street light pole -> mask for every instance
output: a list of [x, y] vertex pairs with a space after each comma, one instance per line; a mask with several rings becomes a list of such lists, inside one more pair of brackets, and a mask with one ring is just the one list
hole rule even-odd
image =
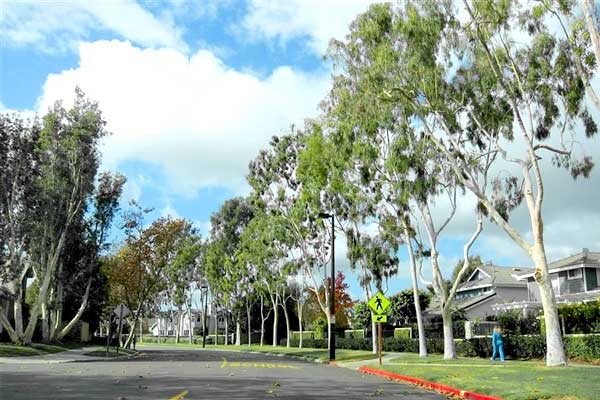
[[329, 306], [330, 318], [330, 328], [331, 334], [329, 340], [329, 345], [330, 361], [335, 361], [335, 328], [336, 324], [335, 319], [335, 244], [334, 215], [326, 213], [319, 213], [319, 217], [327, 218], [331, 218], [331, 270], [330, 293], [330, 302]]
[[203, 348], [205, 348], [206, 344], [206, 340], [207, 320], [206, 316], [207, 312], [207, 298], [208, 288], [205, 283], [201, 288], [204, 292], [204, 302], [203, 323]]

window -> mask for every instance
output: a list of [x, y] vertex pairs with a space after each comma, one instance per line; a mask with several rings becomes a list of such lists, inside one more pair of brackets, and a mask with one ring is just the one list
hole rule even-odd
[[164, 330], [159, 330], [159, 335], [164, 335]]
[[567, 273], [567, 279], [581, 279], [582, 277], [582, 271], [579, 267], [579, 269], [568, 270]]
[[189, 335], [189, 330], [184, 330], [183, 336], [184, 335]]
[[196, 320], [196, 322], [201, 322], [201, 318], [199, 315]]
[[169, 330], [168, 332], [168, 336], [170, 336], [174, 335], [174, 331], [173, 330]]

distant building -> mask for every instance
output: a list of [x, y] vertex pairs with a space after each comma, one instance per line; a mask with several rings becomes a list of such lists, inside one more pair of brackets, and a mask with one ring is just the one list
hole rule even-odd
[[[527, 283], [515, 277], [515, 273], [534, 272], [529, 268], [518, 268], [502, 267], [488, 263], [475, 269], [463, 284], [459, 285], [454, 302], [453, 308], [464, 312], [468, 320], [480, 319], [498, 314], [493, 307], [498, 304], [505, 304], [528, 300]], [[440, 316], [439, 303], [435, 297], [426, 311], [430, 317]]]
[[[579, 253], [553, 262], [548, 265], [550, 279], [557, 303], [578, 303], [596, 301], [600, 298], [600, 252], [591, 252], [585, 248]], [[529, 310], [538, 310], [542, 308], [539, 289], [533, 275], [534, 270], [515, 274], [516, 278], [526, 283], [528, 296], [524, 301], [496, 306], [496, 311], [502, 311], [508, 309], [521, 309], [525, 312]]]

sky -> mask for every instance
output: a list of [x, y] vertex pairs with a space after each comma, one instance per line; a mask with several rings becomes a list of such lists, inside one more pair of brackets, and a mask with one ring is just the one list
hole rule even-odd
[[[102, 143], [102, 169], [119, 171], [127, 176], [122, 205], [133, 199], [155, 210], [150, 217], [168, 216], [188, 218], [206, 236], [210, 217], [226, 199], [250, 192], [245, 179], [249, 163], [273, 136], [288, 132], [291, 125], [301, 125], [305, 118], [315, 117], [331, 83], [331, 66], [323, 57], [331, 38], [343, 39], [352, 20], [373, 1], [362, 0], [239, 0], [173, 0], [25, 1], [3, 0], [0, 4], [0, 112], [18, 111], [27, 115], [43, 115], [56, 100], [71, 104], [76, 84], [99, 103], [111, 135]], [[600, 252], [600, 170], [594, 170], [589, 180], [573, 181], [566, 171], [549, 169], [545, 176], [547, 194], [544, 209], [547, 249], [549, 261], [576, 253], [585, 247]], [[440, 240], [442, 269], [448, 274], [462, 255], [462, 247], [474, 228], [473, 197], [460, 198], [457, 215]], [[484, 259], [505, 266], [530, 266], [529, 257], [488, 221], [473, 251]], [[349, 269], [343, 237], [336, 241], [336, 266], [345, 272], [354, 298], [364, 297], [355, 276]], [[389, 281], [388, 295], [411, 285], [405, 252], [400, 253], [401, 263], [398, 276]], [[512, 217], [521, 232], [530, 237], [526, 212], [522, 206]], [[586, 151], [600, 155], [597, 138]], [[440, 219], [447, 208], [441, 200], [437, 215]], [[600, 88], [597, 78], [592, 85]]]

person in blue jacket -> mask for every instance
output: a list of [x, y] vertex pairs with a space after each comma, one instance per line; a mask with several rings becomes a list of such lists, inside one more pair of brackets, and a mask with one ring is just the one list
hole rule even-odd
[[493, 331], [492, 338], [493, 353], [491, 359], [494, 362], [498, 353], [499, 354], [500, 360], [504, 363], [504, 351], [503, 346], [502, 331], [500, 327], [496, 326]]

